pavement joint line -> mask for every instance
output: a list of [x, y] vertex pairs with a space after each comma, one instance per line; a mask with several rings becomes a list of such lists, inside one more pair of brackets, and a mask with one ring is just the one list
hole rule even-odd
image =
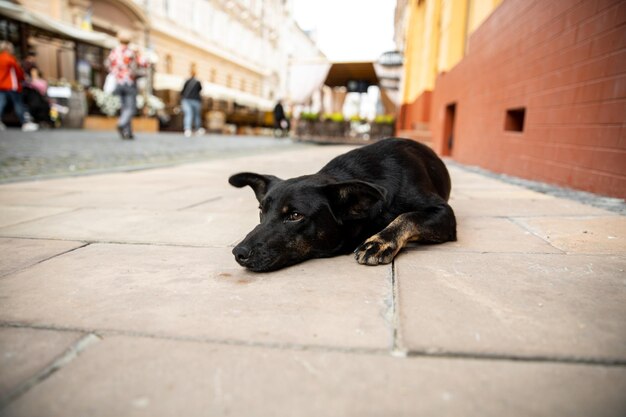
[[5, 235], [0, 235], [0, 239], [19, 239], [42, 240], [67, 241], [68, 242], [84, 242], [95, 245], [100, 244], [130, 245], [153, 246], [166, 246], [187, 248], [210, 249], [225, 249], [233, 247], [233, 244], [223, 245], [207, 245], [183, 244], [160, 242], [148, 242], [118, 241], [92, 240], [81, 238], [63, 238], [40, 236], [27, 236]]
[[[61, 256], [89, 246], [91, 243], [87, 242], [83, 242], [83, 244], [74, 248], [69, 249], [40, 260], [26, 266], [24, 266], [0, 275], [0, 278], [2, 278], [9, 275], [18, 273], [22, 271], [35, 266], [42, 263]], [[76, 241], [77, 243], [80, 241]]]
[[576, 356], [564, 356], [536, 354], [517, 354], [478, 352], [456, 351], [450, 351], [435, 349], [411, 349], [406, 352], [408, 357], [436, 358], [445, 359], [480, 360], [514, 362], [537, 363], [564, 364], [597, 366], [620, 367], [626, 367], [626, 359], [618, 358], [607, 358]]
[[283, 342], [269, 342], [249, 341], [237, 339], [217, 339], [202, 337], [171, 335], [152, 333], [130, 330], [108, 329], [90, 329], [75, 327], [60, 326], [51, 324], [33, 324], [14, 322], [0, 322], [0, 328], [24, 328], [36, 330], [46, 330], [51, 331], [74, 332], [93, 334], [101, 340], [108, 336], [123, 336], [128, 337], [202, 344], [262, 348], [277, 350], [307, 351], [363, 354], [376, 355], [390, 355], [389, 349], [381, 348], [329, 346], [321, 345], [311, 345]]
[[400, 337], [400, 320], [399, 307], [398, 303], [399, 299], [398, 295], [399, 293], [398, 281], [396, 271], [395, 260], [392, 260], [390, 273], [391, 289], [391, 312], [392, 338], [392, 356], [402, 357], [406, 355], [406, 349], [402, 349]]
[[[79, 208], [74, 208], [64, 211], [57, 213], [42, 216], [25, 220], [19, 222], [6, 225], [0, 227], [0, 231], [5, 228], [13, 227], [21, 225], [27, 223], [44, 219], [46, 219], [57, 216], [71, 213], [82, 210], [84, 207], [77, 207]], [[30, 207], [40, 207], [44, 208], [45, 206], [27, 206]], [[14, 206], [7, 206], [10, 207], [16, 207]]]
[[432, 349], [412, 349], [395, 351], [382, 348], [348, 347], [313, 345], [307, 345], [292, 343], [253, 342], [235, 339], [215, 339], [199, 337], [167, 335], [128, 330], [102, 329], [88, 329], [46, 324], [30, 324], [15, 322], [0, 322], [0, 327], [19, 328], [68, 332], [77, 332], [90, 335], [99, 340], [103, 339], [107, 336], [117, 336], [213, 345], [234, 346], [292, 351], [327, 352], [349, 354], [378, 355], [389, 356], [398, 358], [451, 359], [479, 361], [540, 363], [613, 367], [626, 367], [626, 359], [576, 356], [564, 356], [536, 354], [512, 354], [493, 352], [483, 352], [449, 351], [436, 348]]
[[534, 231], [522, 222], [520, 222], [520, 218], [508, 218], [509, 222], [525, 231], [529, 233], [533, 236], [543, 241], [553, 248], [559, 251], [564, 254], [567, 252], [553, 245], [553, 243], [546, 238], [547, 237], [542, 236]]
[[[56, 237], [34, 236], [0, 235], [0, 239], [17, 239], [40, 240], [46, 240], [70, 242], [83, 242], [95, 245], [102, 244], [123, 245], [160, 246], [168, 246], [180, 248], [207, 249], [226, 249], [234, 247], [236, 243], [232, 243], [225, 245], [205, 245], [161, 242], [145, 242], [92, 240], [81, 238], [62, 238]], [[400, 255], [404, 252], [427, 252], [446, 253], [453, 254], [457, 253], [466, 254], [491, 254], [504, 255], [509, 254], [516, 255], [520, 254], [537, 255], [558, 255], [569, 256], [567, 255], [596, 256], [619, 255], [622, 253], [605, 252], [607, 253], [587, 252], [564, 252], [560, 253], [550, 252], [514, 252], [510, 251], [506, 252], [497, 252], [454, 249], [456, 250], [442, 250], [430, 248], [424, 251], [423, 247], [431, 245], [421, 245], [402, 248]]]
[[51, 363], [40, 371], [23, 382], [0, 400], [0, 411], [10, 403], [27, 392], [35, 386], [42, 382], [59, 370], [69, 364], [91, 345], [100, 341], [102, 339], [94, 333], [87, 333], [77, 341]]
[[199, 206], [209, 203], [221, 200], [224, 197], [220, 196], [216, 196], [218, 197], [213, 197], [194, 204], [189, 205], [181, 208], [176, 209], [176, 211], [181, 211], [185, 210]]
[[[0, 234], [0, 239], [17, 239], [40, 240], [46, 240], [70, 242], [83, 242], [95, 245], [99, 244], [124, 245], [159, 246], [168, 246], [180, 248], [207, 249], [226, 249], [234, 247], [239, 238], [236, 242], [223, 245], [209, 245], [157, 242], [116, 241], [98, 240], [92, 240], [81, 238], [66, 238], [39, 236], [30, 236], [4, 235]], [[497, 252], [454, 249], [456, 250], [442, 250], [430, 248], [427, 251], [422, 248], [431, 245], [421, 245], [419, 246], [404, 247], [400, 253], [405, 252], [427, 252], [446, 253], [453, 254], [457, 253], [468, 254], [491, 254], [504, 255], [509, 254], [516, 255], [520, 254], [537, 255], [561, 255], [566, 256], [570, 255], [593, 256], [602, 256], [613, 255], [617, 256], [623, 253], [605, 252], [606, 253], [591, 252], [570, 252], [560, 251], [563, 253], [547, 252], [515, 252], [511, 251], [505, 252]]]

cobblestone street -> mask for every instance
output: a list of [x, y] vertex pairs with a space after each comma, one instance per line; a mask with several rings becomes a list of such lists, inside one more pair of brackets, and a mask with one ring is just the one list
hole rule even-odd
[[216, 159], [289, 149], [308, 145], [294, 143], [288, 139], [276, 139], [269, 137], [206, 135], [199, 137], [185, 138], [182, 134], [172, 133], [138, 133], [133, 141], [121, 141], [116, 132], [99, 132], [79, 130], [43, 130], [36, 132], [23, 132], [13, 129], [0, 132], [0, 182], [7, 182], [19, 180], [116, 170], [131, 170], [177, 163]]

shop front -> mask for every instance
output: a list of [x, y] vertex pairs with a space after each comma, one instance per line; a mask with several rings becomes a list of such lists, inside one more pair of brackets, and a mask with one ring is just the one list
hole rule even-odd
[[[29, 11], [16, 4], [1, 2], [0, 7], [0, 40], [8, 40], [14, 45], [16, 58], [22, 63], [28, 53], [35, 53], [36, 64], [41, 76], [49, 85], [48, 98], [55, 103], [68, 108], [68, 112], [62, 119], [62, 127], [81, 128], [87, 112], [87, 101], [85, 90], [90, 87], [102, 85], [105, 75], [104, 60], [108, 52], [116, 43], [115, 38], [103, 33], [86, 31], [51, 19], [39, 13]], [[11, 125], [10, 114], [8, 121]]]

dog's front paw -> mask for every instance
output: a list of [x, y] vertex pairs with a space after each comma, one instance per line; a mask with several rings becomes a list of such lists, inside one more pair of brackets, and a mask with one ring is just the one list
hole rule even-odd
[[374, 235], [366, 241], [355, 250], [355, 258], [359, 264], [369, 265], [390, 264], [399, 250], [398, 246], [395, 242], [382, 239], [379, 235]]

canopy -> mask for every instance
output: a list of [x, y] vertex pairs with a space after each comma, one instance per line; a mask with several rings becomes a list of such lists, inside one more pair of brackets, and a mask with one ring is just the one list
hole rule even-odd
[[290, 65], [288, 77], [288, 88], [289, 98], [291, 102], [300, 104], [304, 103], [310, 98], [314, 91], [319, 90], [324, 83], [328, 73], [331, 64], [324, 60], [316, 62], [295, 62]]
[[331, 87], [348, 86], [348, 83], [352, 81], [358, 81], [365, 82], [369, 85], [378, 85], [379, 81], [372, 62], [346, 62], [342, 63], [334, 63], [330, 68], [324, 84]]
[[50, 32], [61, 35], [67, 38], [111, 49], [117, 44], [117, 40], [113, 37], [105, 33], [86, 31], [64, 23], [57, 22], [46, 16], [38, 13], [26, 10], [22, 7], [4, 0], [0, 0], [0, 14]]

